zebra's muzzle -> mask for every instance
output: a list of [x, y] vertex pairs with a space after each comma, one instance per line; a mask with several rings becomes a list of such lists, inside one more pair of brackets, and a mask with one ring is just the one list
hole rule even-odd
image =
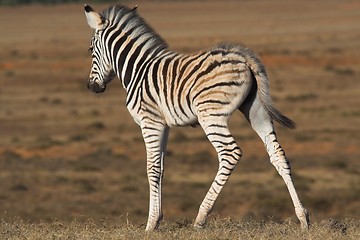
[[106, 87], [106, 85], [97, 83], [98, 82], [88, 82], [87, 86], [89, 90], [90, 90], [95, 93], [101, 93], [105, 91]]

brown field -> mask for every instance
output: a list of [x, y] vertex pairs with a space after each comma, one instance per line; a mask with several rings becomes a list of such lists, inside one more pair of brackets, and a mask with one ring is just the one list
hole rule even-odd
[[[139, 226], [144, 229], [147, 217], [148, 199], [145, 154], [141, 133], [124, 106], [125, 92], [117, 79], [112, 82], [104, 94], [94, 95], [87, 90], [86, 81], [90, 68], [89, 43], [92, 32], [85, 22], [82, 3], [73, 5], [0, 7], [0, 220], [0, 229], [23, 229], [24, 225], [36, 228], [49, 225], [55, 229], [63, 227], [69, 230], [76, 224], [97, 225], [106, 222], [129, 223], [128, 228]], [[360, 219], [360, 1], [325, 0], [311, 1], [260, 0], [256, 1], [141, 1], [127, 2], [130, 6], [139, 4], [138, 11], [168, 42], [172, 49], [187, 52], [209, 47], [221, 41], [241, 42], [258, 52], [267, 67], [273, 99], [279, 109], [297, 122], [298, 127], [294, 132], [277, 126], [279, 138], [292, 165], [295, 185], [316, 226], [322, 228], [329, 219]], [[226, 226], [232, 221], [237, 222], [232, 227], [254, 221], [284, 222], [292, 226], [296, 221], [291, 201], [283, 182], [269, 162], [261, 142], [239, 112], [235, 112], [230, 122], [231, 129], [245, 155], [233, 174], [215, 206], [210, 227]], [[196, 215], [198, 208], [217, 170], [216, 155], [200, 128], [173, 128], [170, 134], [165, 170], [163, 197], [165, 223], [162, 231], [188, 225]], [[99, 11], [108, 5], [93, 5]], [[231, 217], [231, 221], [217, 220]], [[25, 222], [13, 223], [18, 218]]]

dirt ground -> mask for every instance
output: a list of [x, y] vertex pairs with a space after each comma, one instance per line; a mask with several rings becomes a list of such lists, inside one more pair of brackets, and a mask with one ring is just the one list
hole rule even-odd
[[[86, 83], [91, 59], [87, 51], [92, 33], [85, 20], [82, 3], [72, 5], [4, 7], [0, 8], [0, 218], [7, 219], [18, 217], [31, 222], [48, 221], [54, 219], [65, 221], [93, 219], [98, 222], [102, 219], [125, 218], [133, 222], [146, 223], [148, 204], [145, 153], [140, 131], [124, 107], [125, 93], [119, 80], [114, 80], [102, 95], [94, 95], [87, 90]], [[277, 126], [279, 138], [292, 165], [295, 184], [305, 205], [309, 209], [312, 219], [360, 217], [360, 78], [360, 1], [321, 0], [315, 1], [258, 0], [254, 1], [127, 1], [128, 6], [139, 5], [138, 11], [169, 44], [172, 49], [183, 52], [197, 51], [223, 41], [241, 42], [258, 52], [267, 67], [273, 99], [279, 109], [297, 122], [298, 129], [291, 131]], [[215, 206], [214, 215], [239, 219], [267, 219], [278, 220], [295, 219], [292, 204], [284, 184], [269, 162], [261, 142], [239, 112], [234, 114], [230, 122], [231, 129], [245, 155], [233, 174]], [[165, 219], [193, 219], [217, 169], [216, 154], [199, 128], [173, 128], [170, 134], [165, 170], [163, 197]], [[108, 5], [93, 5], [95, 9], [100, 11]]]

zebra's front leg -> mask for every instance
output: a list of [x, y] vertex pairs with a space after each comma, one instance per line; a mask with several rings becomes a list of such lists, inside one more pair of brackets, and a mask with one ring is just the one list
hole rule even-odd
[[149, 185], [150, 196], [149, 203], [149, 211], [148, 220], [146, 228], [146, 231], [151, 231], [157, 228], [163, 216], [162, 212], [161, 199], [161, 192], [163, 172], [164, 172], [163, 164], [166, 148], [167, 141], [169, 130], [167, 126], [161, 124], [147, 123], [142, 123], [142, 132], [144, 140], [146, 146], [147, 156], [147, 174]]
[[231, 174], [237, 163], [240, 159], [242, 155], [241, 149], [236, 143], [234, 139], [228, 129], [227, 123], [227, 119], [221, 119], [220, 117], [217, 119], [211, 119], [205, 123], [201, 123], [202, 126], [209, 140], [212, 144], [217, 152], [218, 155], [219, 165], [218, 171], [214, 180], [203, 201], [200, 206], [198, 214], [195, 220], [194, 227], [197, 228], [202, 228], [206, 222], [207, 216], [211, 211], [221, 191]]

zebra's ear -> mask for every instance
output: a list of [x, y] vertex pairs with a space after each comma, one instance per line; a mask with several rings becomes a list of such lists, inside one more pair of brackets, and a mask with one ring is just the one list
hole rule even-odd
[[92, 28], [96, 30], [101, 30], [106, 27], [106, 22], [104, 18], [98, 13], [94, 11], [92, 7], [86, 4], [84, 5], [85, 15], [86, 16], [88, 25]]

